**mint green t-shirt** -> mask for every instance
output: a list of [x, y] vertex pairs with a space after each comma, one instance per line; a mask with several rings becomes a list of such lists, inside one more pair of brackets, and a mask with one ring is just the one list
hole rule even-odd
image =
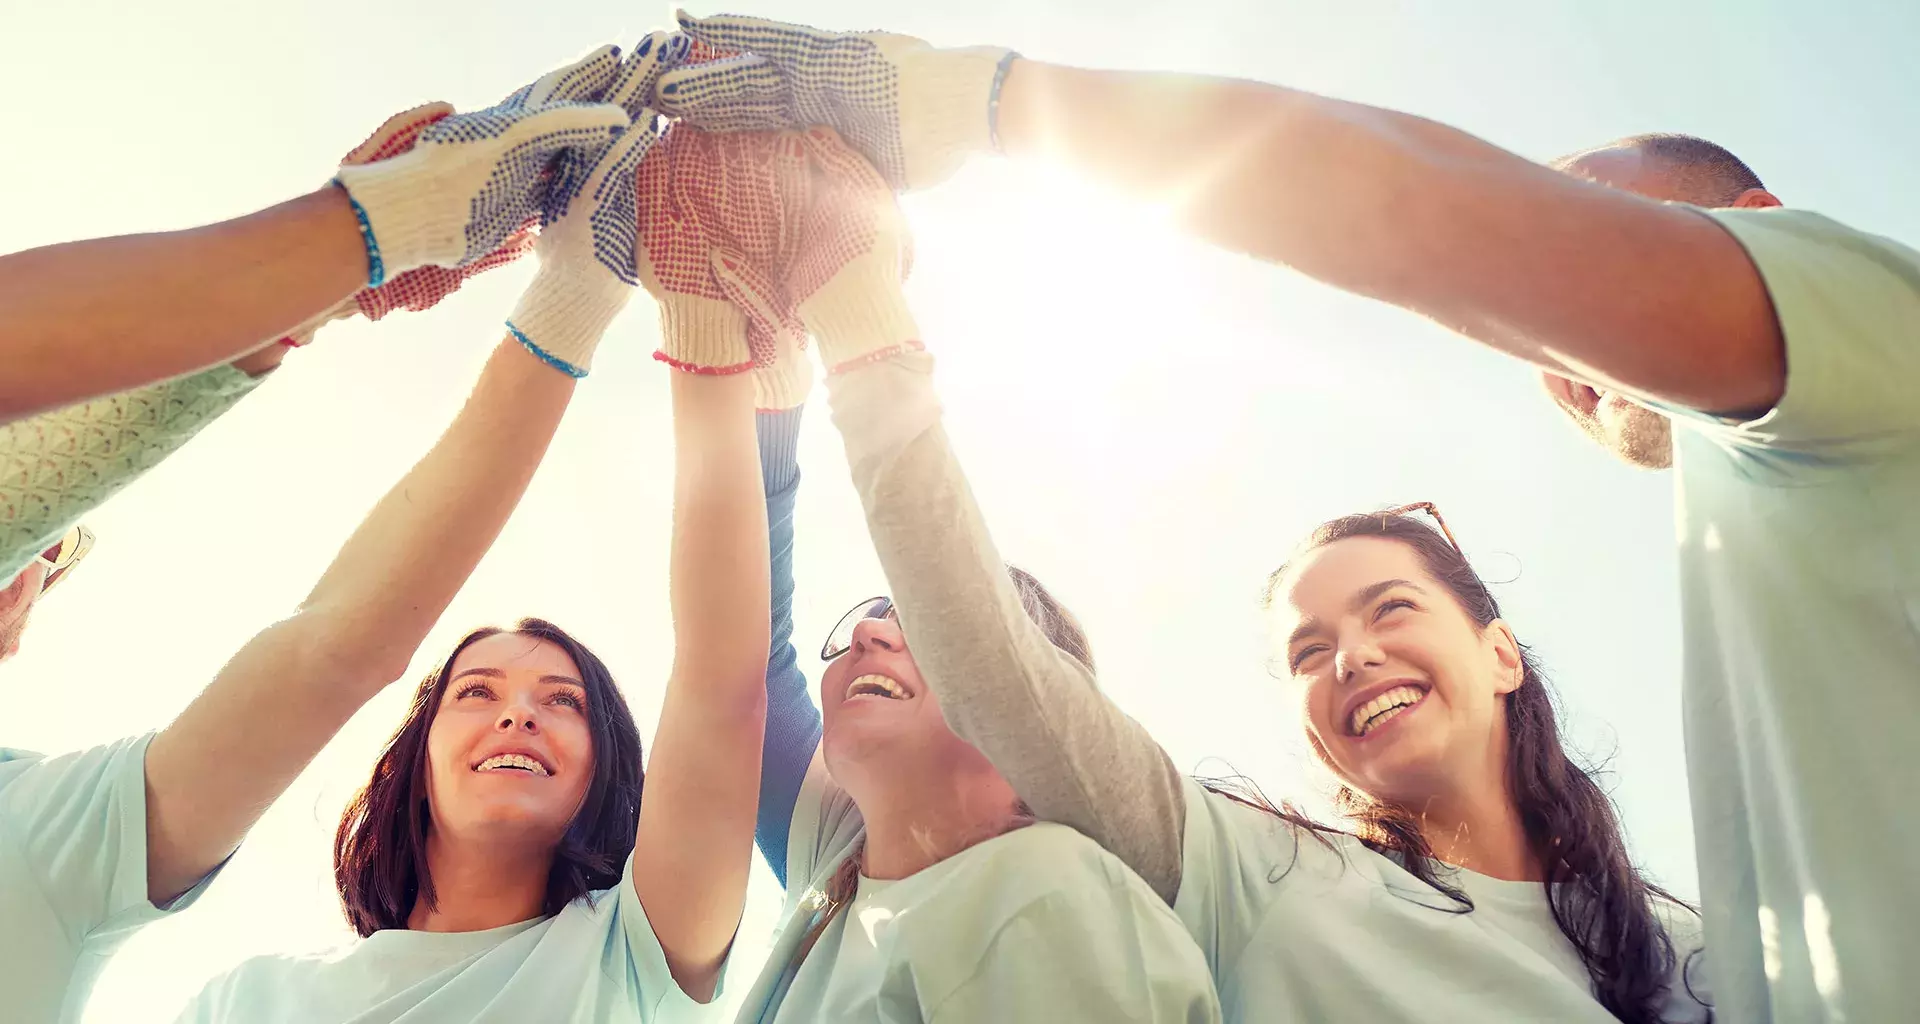
[[[1608, 1024], [1616, 1019], [1595, 999], [1586, 965], [1554, 919], [1546, 887], [1540, 883], [1503, 880], [1441, 864], [1435, 872], [1473, 900], [1471, 912], [1351, 835], [1308, 833], [1273, 815], [1204, 788], [1190, 779], [1182, 782], [1186, 807], [1182, 875], [1174, 909], [1200, 946], [1217, 983], [1222, 1011], [1229, 1022], [1553, 1021], [1562, 1024]], [[1711, 950], [1701, 953], [1699, 919], [1687, 909], [1661, 901], [1651, 906], [1676, 954], [1659, 1014], [1669, 1024], [1704, 1024], [1713, 999], [1708, 982]]]
[[145, 755], [152, 733], [52, 758], [0, 747], [0, 1018], [19, 1024], [50, 1024], [78, 1019], [93, 984], [115, 949], [140, 927], [194, 902], [218, 870], [163, 909], [148, 900]]
[[861, 877], [854, 900], [831, 918], [802, 960], [800, 954], [815, 924], [828, 882], [859, 846], [865, 825], [850, 796], [833, 783], [817, 755], [802, 786], [791, 823], [788, 850], [789, 898], [767, 962], [737, 1020], [770, 1024], [855, 1020], [868, 1024], [983, 1024], [989, 1022], [1210, 1024], [1221, 1020], [1207, 965], [1166, 904], [1116, 858], [1071, 828], [1042, 822], [982, 842], [904, 879], [883, 881]]
[[1766, 282], [1784, 338], [1788, 380], [1777, 407], [1745, 423], [1673, 408], [1684, 657], [1683, 708], [1702, 897], [1720, 1020], [1865, 1023], [1920, 1019], [1920, 889], [1915, 728], [1920, 727], [1920, 253], [1807, 211], [1709, 210], [1745, 248]]
[[498, 1024], [678, 1024], [715, 1019], [710, 1005], [695, 1003], [675, 983], [631, 880], [631, 856], [618, 886], [576, 900], [557, 914], [479, 932], [436, 933], [401, 929], [382, 930], [331, 955], [253, 957], [209, 984], [176, 1019], [182, 1024], [439, 1024], [443, 1022]]

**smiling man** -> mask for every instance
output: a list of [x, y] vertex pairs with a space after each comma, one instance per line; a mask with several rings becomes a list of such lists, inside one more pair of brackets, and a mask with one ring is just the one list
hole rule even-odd
[[1185, 226], [1220, 246], [1295, 268], [1327, 284], [1415, 311], [1544, 370], [1557, 403], [1607, 448], [1641, 466], [1671, 466], [1676, 476], [1688, 759], [1716, 1010], [1726, 1020], [1853, 1021], [1905, 1018], [1920, 999], [1920, 974], [1908, 968], [1920, 893], [1909, 860], [1920, 839], [1906, 765], [1920, 714], [1920, 353], [1920, 252], [1809, 212], [1783, 210], [1750, 170], [1718, 146], [1677, 136], [1639, 136], [1546, 167], [1431, 120], [1263, 83], [1197, 76], [1087, 70], [1030, 61], [1002, 48], [939, 49], [909, 36], [827, 32], [748, 17], [682, 18], [696, 41], [745, 56], [663, 75], [660, 108], [716, 131], [828, 123], [857, 146], [898, 190], [936, 185], [975, 152], [1048, 160], [1155, 201], [1177, 196]]

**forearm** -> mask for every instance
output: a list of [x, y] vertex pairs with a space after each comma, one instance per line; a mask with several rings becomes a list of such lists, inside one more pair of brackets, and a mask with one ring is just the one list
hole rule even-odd
[[915, 658], [955, 732], [984, 752], [1040, 817], [1072, 826], [1116, 854], [1170, 901], [1177, 890], [1185, 814], [1178, 772], [1148, 733], [1101, 694], [1091, 670], [1055, 647], [1026, 614], [943, 431], [927, 355], [911, 353], [828, 378], [835, 422], [844, 436], [855, 486], [865, 508], [871, 535]]
[[746, 375], [672, 374], [676, 450], [674, 532], [669, 563], [675, 658], [652, 752], [634, 852], [633, 883], [677, 983], [694, 999], [709, 999], [740, 919], [752, 857], [765, 707], [763, 676], [767, 656], [769, 615], [765, 504], [756, 450], [751, 381]]
[[263, 345], [367, 283], [367, 255], [356, 219], [345, 193], [332, 186], [245, 217], [194, 229], [66, 243], [0, 256], [0, 366], [0, 423], [96, 396], [127, 390], [233, 360]]
[[88, 401], [0, 425], [0, 579], [9, 579], [74, 523], [166, 458], [249, 393], [258, 381], [232, 367], [220, 366], [194, 375]]
[[1055, 161], [1134, 194], [1169, 205], [1187, 229], [1225, 248], [1291, 267], [1332, 286], [1401, 306], [1543, 368], [1632, 387], [1679, 401], [1724, 402], [1727, 350], [1756, 334], [1768, 336], [1765, 295], [1735, 241], [1694, 213], [1569, 177], [1447, 126], [1414, 116], [1250, 81], [1180, 75], [1092, 71], [1018, 60], [1007, 77], [1000, 109], [1001, 138], [1009, 154]]
[[181, 891], [226, 855], [258, 816], [361, 705], [405, 670], [419, 644], [496, 538], [538, 466], [572, 394], [574, 383], [508, 339], [496, 349], [466, 405], [433, 449], [374, 507], [295, 614], [256, 637], [154, 742], [148, 753], [150, 886], [157, 896]]
[[795, 510], [800, 474], [797, 459], [797, 442], [803, 407], [756, 414], [763, 482], [766, 492], [770, 581], [770, 650], [765, 668], [766, 716], [755, 839], [764, 860], [783, 887], [787, 885], [788, 842], [793, 813], [808, 767], [820, 743], [822, 722], [793, 641]]

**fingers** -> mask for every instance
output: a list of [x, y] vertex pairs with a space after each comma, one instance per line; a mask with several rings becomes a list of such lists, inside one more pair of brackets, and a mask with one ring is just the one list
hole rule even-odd
[[738, 15], [718, 15], [698, 19], [682, 10], [675, 14], [683, 31], [695, 40], [717, 49], [738, 53], [755, 52], [779, 62], [788, 62], [800, 58], [808, 48], [829, 42], [839, 35], [806, 26]]
[[735, 132], [785, 128], [794, 122], [789, 85], [776, 66], [762, 56], [744, 55], [701, 64], [685, 65], [661, 74], [656, 91], [661, 111], [671, 117], [683, 117], [710, 130]]
[[350, 151], [342, 161], [343, 164], [363, 164], [391, 158], [411, 149], [422, 132], [431, 125], [453, 114], [455, 108], [444, 100], [421, 105], [388, 118], [368, 139]]
[[619, 105], [638, 121], [642, 111], [650, 103], [661, 74], [675, 67], [685, 60], [692, 43], [683, 33], [655, 31], [641, 40], [620, 67], [606, 91], [604, 101]]
[[710, 257], [712, 272], [724, 296], [745, 314], [748, 326], [747, 341], [755, 365], [764, 366], [773, 364], [783, 343], [792, 337], [797, 326], [781, 308], [783, 303], [777, 290], [767, 274], [736, 250], [723, 247], [712, 251]]
[[578, 61], [549, 73], [510, 96], [500, 106], [532, 107], [550, 103], [593, 101], [604, 95], [620, 69], [620, 52], [617, 46], [603, 45]]

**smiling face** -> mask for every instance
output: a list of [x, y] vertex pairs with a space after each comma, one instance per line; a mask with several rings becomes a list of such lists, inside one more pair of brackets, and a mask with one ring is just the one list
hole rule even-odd
[[501, 633], [473, 642], [455, 658], [427, 736], [428, 790], [432, 830], [442, 838], [550, 848], [557, 845], [580, 808], [594, 776], [594, 752], [587, 705], [588, 691], [572, 658], [557, 644], [521, 634]]
[[863, 619], [854, 628], [848, 652], [831, 662], [821, 677], [819, 697], [823, 715], [823, 757], [837, 778], [904, 758], [939, 763], [983, 758], [977, 750], [950, 730], [934, 693], [928, 688], [910, 652], [898, 620], [890, 611], [886, 617]]
[[1277, 635], [1286, 638], [1286, 663], [1303, 689], [1306, 727], [1317, 756], [1347, 784], [1379, 801], [1411, 807], [1474, 787], [1502, 784], [1507, 744], [1504, 696], [1520, 685], [1522, 666], [1517, 645], [1503, 621], [1481, 629], [1409, 544], [1382, 537], [1349, 537], [1314, 549], [1291, 563], [1274, 596]]

